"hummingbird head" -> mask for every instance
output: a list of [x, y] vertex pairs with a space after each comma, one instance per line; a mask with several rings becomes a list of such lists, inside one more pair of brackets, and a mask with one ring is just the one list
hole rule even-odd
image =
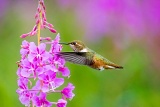
[[72, 51], [79, 52], [87, 52], [87, 48], [83, 42], [78, 40], [74, 40], [74, 41], [67, 43], [59, 43], [61, 44], [70, 45], [70, 47], [74, 50]]

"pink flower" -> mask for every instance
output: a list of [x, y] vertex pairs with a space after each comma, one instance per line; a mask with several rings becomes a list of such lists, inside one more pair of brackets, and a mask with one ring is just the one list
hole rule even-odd
[[51, 47], [50, 52], [54, 54], [54, 53], [59, 52], [60, 52], [62, 48], [63, 47], [59, 44], [60, 36], [58, 33], [56, 37], [52, 42], [52, 43]]
[[[64, 95], [68, 98], [72, 98], [74, 94], [71, 92], [74, 88], [73, 87], [75, 86], [69, 86], [62, 91], [63, 90], [58, 90], [56, 89], [61, 86], [62, 86], [64, 82], [64, 78], [63, 77], [71, 75], [69, 70], [65, 65], [65, 60], [59, 57], [54, 53], [62, 51], [62, 47], [59, 43], [60, 37], [59, 33], [55, 39], [51, 41], [51, 37], [39, 37], [42, 38], [38, 41], [46, 40], [51, 42], [47, 43], [40, 43], [37, 47], [34, 42], [29, 42], [25, 40], [22, 43], [20, 52], [21, 56], [21, 60], [17, 62], [19, 67], [17, 71], [18, 79], [18, 85], [19, 87], [16, 92], [19, 96], [19, 99], [22, 104], [26, 106], [31, 106], [42, 107], [51, 107], [53, 103], [59, 107], [66, 107], [67, 101], [60, 98], [64, 96], [59, 97], [58, 103], [50, 101], [47, 100], [47, 95], [51, 93], [57, 93], [61, 94], [60, 92], [64, 93]], [[21, 38], [24, 38], [28, 36], [32, 36], [36, 34], [38, 29], [38, 25], [41, 24], [40, 28], [48, 28], [51, 32], [55, 33], [56, 31], [53, 27], [53, 25], [47, 22], [46, 16], [45, 13], [45, 7], [44, 2], [43, 0], [39, 0], [39, 2], [36, 15], [35, 16], [36, 20], [36, 24], [30, 32], [26, 34], [22, 34]], [[47, 44], [51, 46], [50, 51], [46, 51], [46, 46]], [[56, 76], [59, 74], [62, 73], [62, 78]], [[34, 86], [32, 83], [33, 81], [35, 84]], [[28, 83], [30, 83], [30, 86], [28, 86]], [[42, 13], [42, 18], [41, 16]]]
[[33, 95], [33, 93], [29, 91], [28, 86], [28, 79], [21, 77], [23, 78], [19, 78], [18, 83], [19, 88], [18, 88], [16, 92], [19, 94], [19, 100], [22, 101], [20, 102], [26, 106], [28, 106], [30, 103], [30, 101]]
[[53, 90], [57, 88], [63, 84], [64, 83], [64, 79], [62, 78], [57, 78], [56, 76], [56, 72], [54, 72], [50, 70], [48, 71], [44, 72], [46, 73], [41, 74], [38, 76], [39, 80], [42, 80], [43, 81], [43, 85], [41, 87], [45, 86], [46, 88], [44, 89], [49, 89], [47, 90], [52, 89]]
[[20, 51], [21, 55], [22, 55], [22, 59], [24, 59], [27, 55], [29, 52], [29, 44], [25, 39], [22, 43], [21, 47], [22, 47]]
[[42, 62], [48, 59], [49, 57], [49, 53], [45, 50], [46, 46], [46, 44], [42, 43], [37, 47], [34, 42], [31, 42], [30, 45], [29, 49], [30, 51], [29, 55], [28, 53], [28, 58], [30, 62], [35, 62], [33, 63], [39, 62], [37, 63]]
[[[44, 2], [43, 0], [39, 0], [39, 2], [36, 14], [35, 13], [36, 25], [34, 25], [33, 29], [29, 32], [25, 34], [23, 34], [19, 37], [24, 38], [28, 36], [33, 36], [37, 34], [37, 32], [38, 28], [37, 28], [39, 23], [41, 23], [41, 29], [45, 28], [49, 29], [52, 33], [56, 33], [56, 30], [54, 29], [52, 24], [48, 22], [47, 23], [46, 12]], [[42, 13], [42, 17], [41, 15]]]
[[63, 99], [59, 99], [57, 103], [57, 107], [66, 107], [67, 103], [67, 101]]
[[39, 96], [34, 96], [32, 100], [35, 106], [38, 107], [43, 107], [41, 106], [46, 107], [51, 107], [52, 105], [53, 104], [46, 99], [46, 94], [42, 92], [41, 92]]
[[66, 67], [59, 67], [59, 71], [63, 73], [61, 74], [64, 76], [69, 76], [70, 72], [68, 68]]
[[[53, 92], [51, 93], [61, 92], [62, 94], [62, 98], [66, 98], [71, 99], [75, 96], [74, 95], [72, 92], [74, 88], [74, 87], [70, 82], [67, 87], [66, 87], [62, 90], [55, 90], [59, 87], [64, 83], [64, 78], [60, 78], [56, 76], [61, 72], [63, 77], [71, 75], [70, 74], [69, 68], [65, 67], [65, 60], [53, 54], [56, 52], [51, 53], [53, 52], [49, 53], [50, 52], [46, 51], [46, 44], [42, 43], [38, 46], [34, 45], [36, 44], [32, 42], [23, 41], [22, 45], [22, 49], [21, 55], [23, 56], [20, 62], [19, 63], [19, 67], [17, 71], [17, 75], [19, 76], [18, 84], [19, 88], [18, 87], [17, 92], [19, 95], [19, 99], [23, 105], [29, 106], [30, 104], [30, 102], [34, 102], [34, 104], [38, 107], [43, 105], [47, 106], [51, 106], [51, 101], [50, 103], [47, 99], [46, 101], [46, 93], [48, 93]], [[52, 49], [59, 52], [62, 48], [60, 44], [59, 46], [59, 35], [52, 41], [51, 45]], [[66, 107], [67, 101], [65, 100], [60, 99], [57, 104], [56, 102], [55, 104], [59, 107]], [[35, 78], [33, 79], [37, 81], [36, 82], [35, 86], [32, 86], [32, 81], [31, 83], [30, 78]], [[28, 82], [30, 82], [30, 90], [28, 87]], [[37, 93], [41, 92], [41, 94], [40, 95]]]
[[61, 92], [66, 98], [71, 99], [76, 95], [71, 92], [73, 91], [75, 87], [70, 83], [68, 83], [68, 86], [64, 88]]
[[24, 67], [20, 69], [20, 72], [21, 76], [26, 77], [30, 77], [31, 75], [35, 77], [33, 78], [36, 78], [36, 70], [37, 66], [33, 63], [29, 62], [28, 59], [23, 59], [25, 60], [21, 60], [21, 67]]

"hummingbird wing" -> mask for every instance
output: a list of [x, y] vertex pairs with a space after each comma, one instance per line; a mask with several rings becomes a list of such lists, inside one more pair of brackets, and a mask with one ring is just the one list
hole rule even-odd
[[65, 59], [66, 61], [71, 62], [77, 64], [85, 65], [89, 65], [93, 64], [93, 61], [91, 56], [86, 54], [88, 54], [88, 52], [59, 52], [57, 55]]

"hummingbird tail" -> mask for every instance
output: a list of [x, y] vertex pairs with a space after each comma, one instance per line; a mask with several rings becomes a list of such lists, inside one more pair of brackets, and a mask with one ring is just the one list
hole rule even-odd
[[107, 64], [105, 67], [105, 69], [123, 69], [123, 67], [115, 64]]

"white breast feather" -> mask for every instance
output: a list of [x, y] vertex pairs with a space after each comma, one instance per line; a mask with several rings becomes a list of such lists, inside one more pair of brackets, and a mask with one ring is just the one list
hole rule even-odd
[[86, 48], [85, 48], [80, 51], [81, 52], [88, 52]]

